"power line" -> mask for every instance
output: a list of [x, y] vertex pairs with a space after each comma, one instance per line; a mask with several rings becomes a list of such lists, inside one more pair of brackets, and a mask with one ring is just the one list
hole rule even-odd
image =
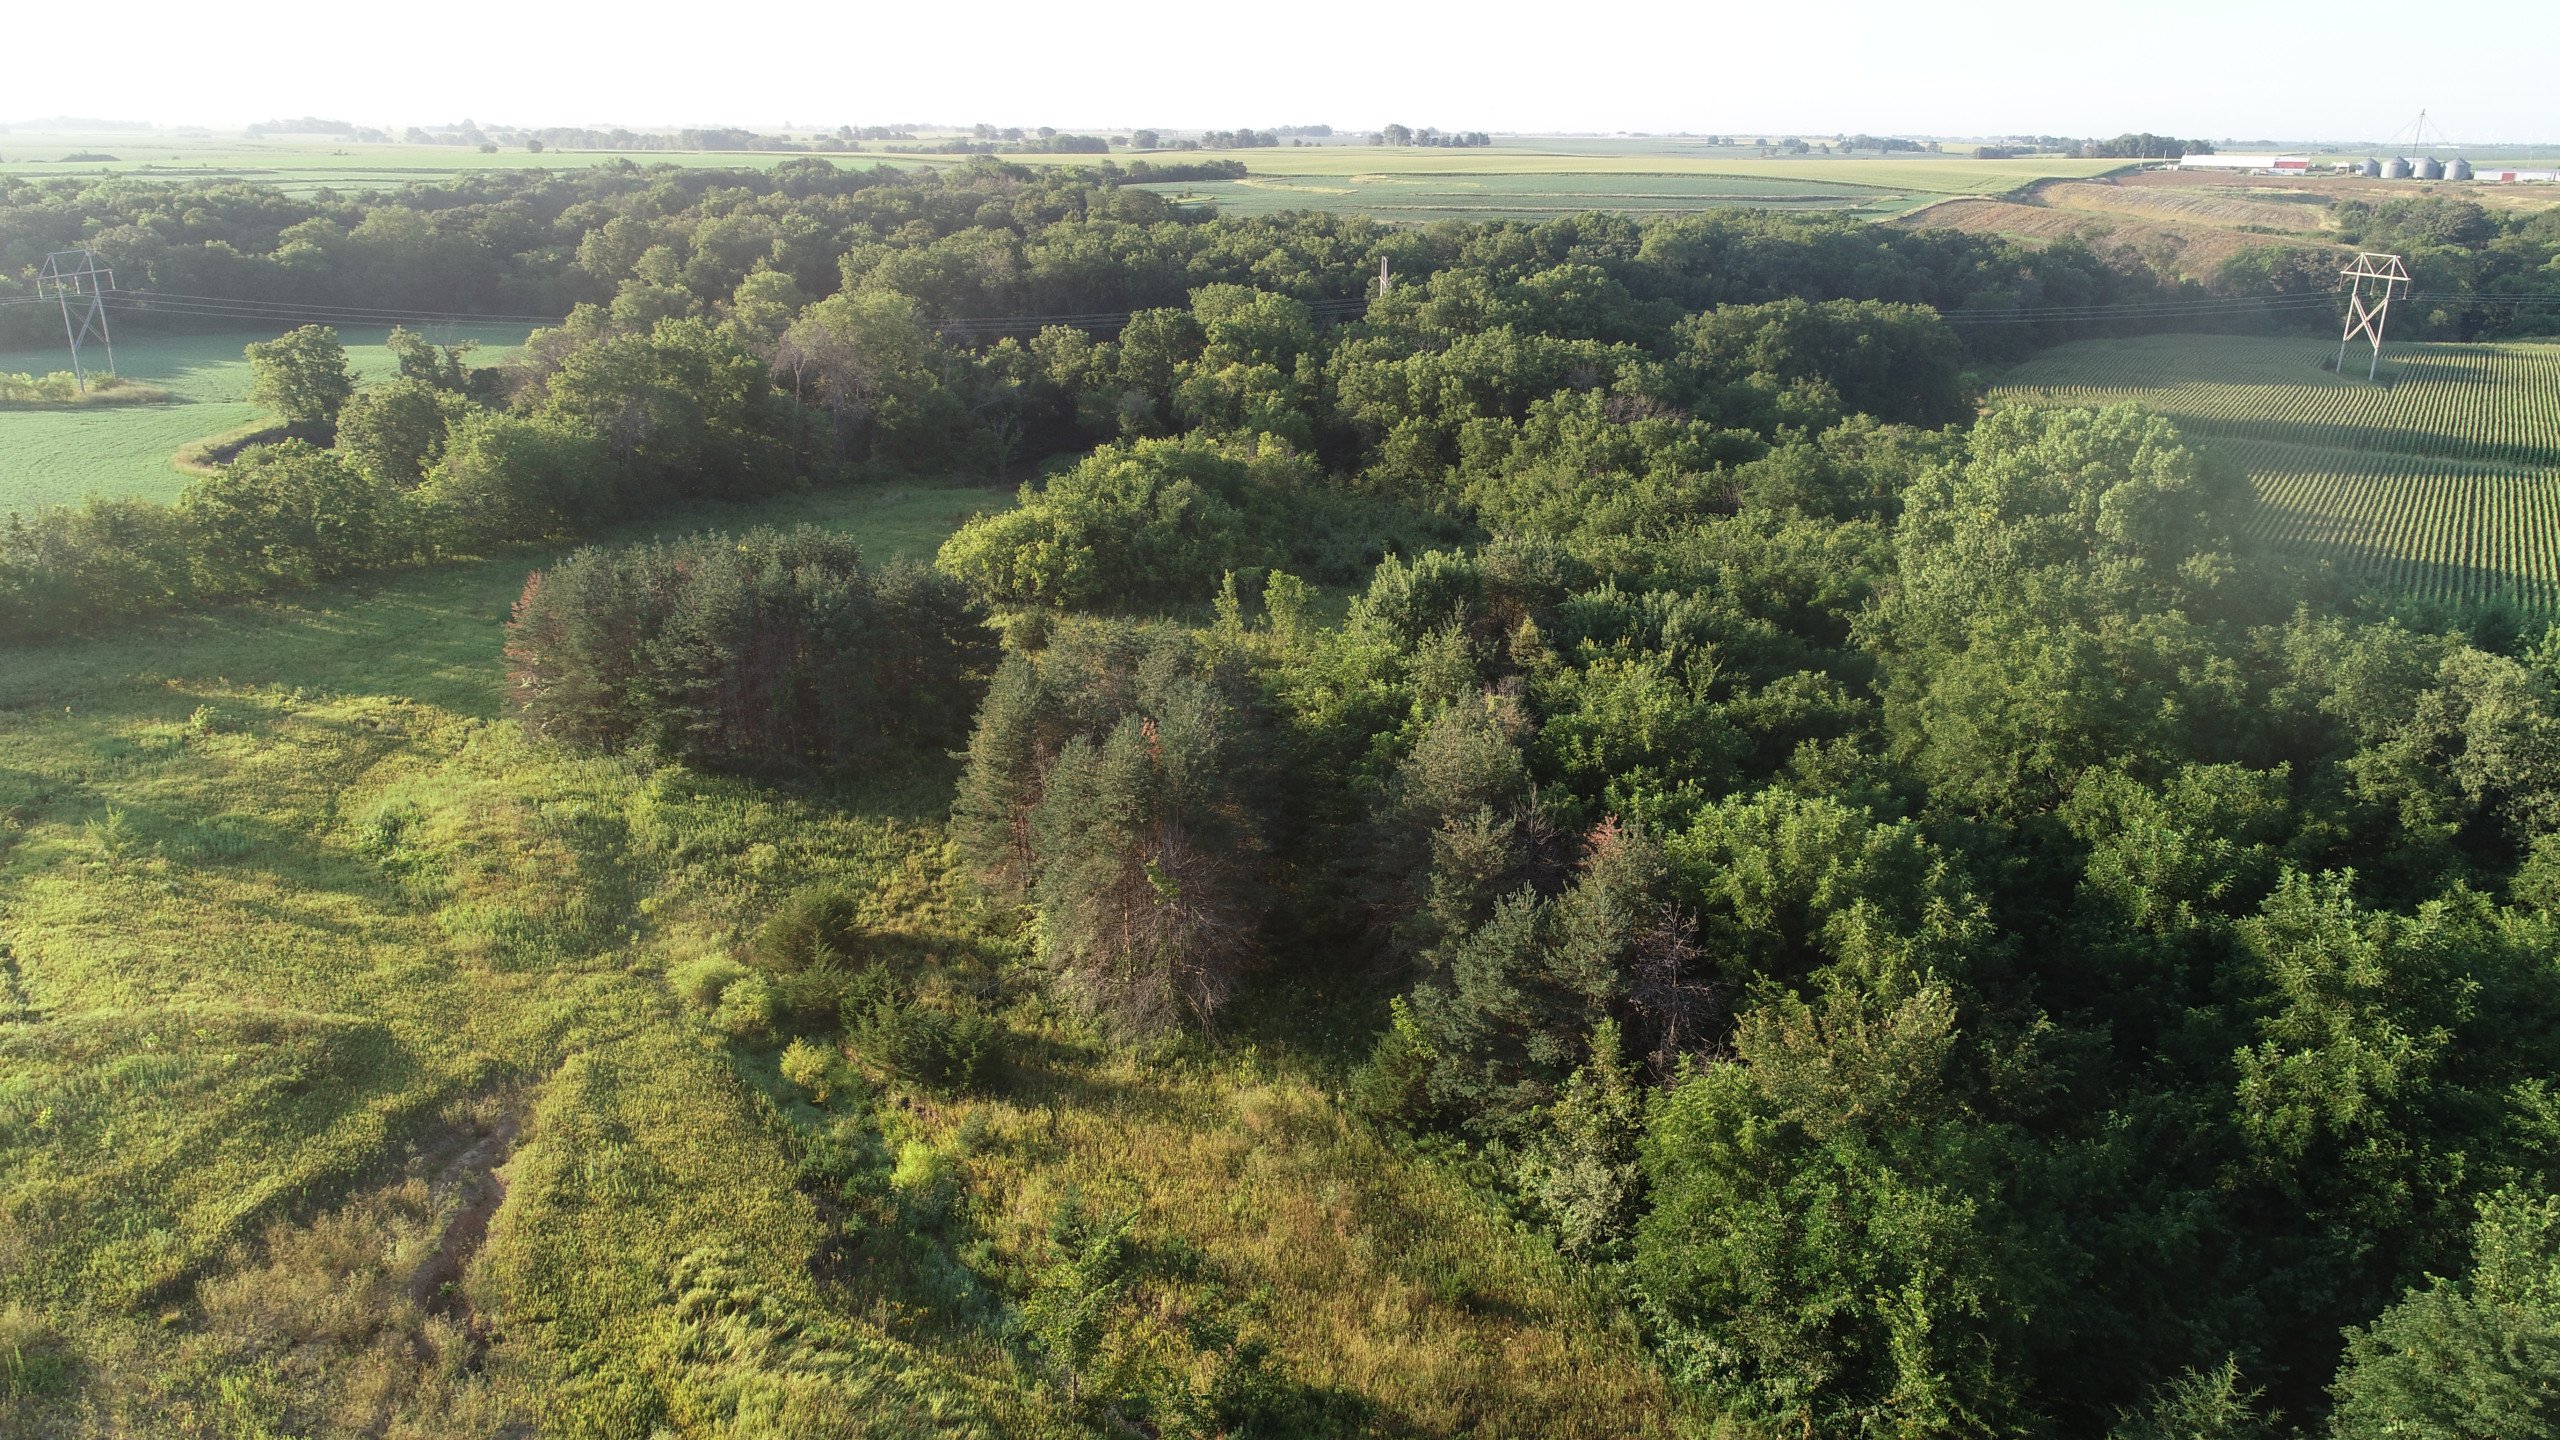
[[[347, 305], [109, 288], [94, 299], [103, 326], [105, 310], [246, 321], [306, 320], [352, 324], [418, 323], [423, 325], [484, 324], [559, 325], [566, 318], [555, 314], [450, 311], [392, 306]], [[2302, 312], [2337, 305], [2339, 297], [2328, 292], [2275, 295], [2030, 305], [1993, 310], [1939, 312], [1948, 325], [1964, 326], [2222, 318], [2242, 315]], [[1105, 311], [953, 317], [926, 323], [937, 332], [964, 340], [1035, 331], [1053, 326], [1100, 330], [1128, 325], [1146, 307]], [[2402, 291], [2401, 301], [2473, 307], [2560, 305], [2560, 294], [2491, 295]], [[1339, 321], [1365, 312], [1372, 302], [1367, 296], [1301, 301], [1315, 318]], [[50, 292], [0, 299], [0, 306], [64, 302]]]
[[[84, 248], [48, 254], [35, 280], [37, 299], [46, 298], [48, 290], [61, 307], [72, 364], [79, 390], [86, 392], [86, 373], [81, 357], [82, 343], [94, 334], [105, 346], [109, 373], [114, 371], [112, 340], [107, 321], [105, 295], [116, 287], [112, 270], [99, 267], [94, 251]], [[86, 302], [75, 325], [72, 302], [75, 298]]]

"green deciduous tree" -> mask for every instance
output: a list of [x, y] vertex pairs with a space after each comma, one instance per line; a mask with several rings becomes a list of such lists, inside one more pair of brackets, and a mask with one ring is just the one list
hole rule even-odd
[[376, 483], [401, 491], [415, 488], [443, 450], [449, 426], [467, 411], [461, 399], [422, 381], [404, 378], [367, 387], [350, 398], [339, 412], [336, 424], [336, 448]]
[[402, 542], [398, 498], [334, 454], [296, 439], [275, 445], [254, 447], [215, 473], [191, 483], [178, 504], [181, 515], [205, 542], [199, 553], [203, 584], [214, 592], [292, 588], [394, 558]]
[[306, 324], [270, 342], [253, 342], [244, 349], [252, 373], [251, 401], [278, 412], [296, 429], [324, 435], [336, 422], [340, 408], [355, 391], [354, 377], [334, 327]]
[[2560, 1433], [2560, 1198], [2511, 1188], [2485, 1199], [2472, 1232], [2470, 1272], [2461, 1280], [2431, 1279], [2367, 1326], [2349, 1332], [2347, 1355], [2333, 1390], [2337, 1403], [2330, 1433], [2339, 1440], [2502, 1440], [2506, 1437]]

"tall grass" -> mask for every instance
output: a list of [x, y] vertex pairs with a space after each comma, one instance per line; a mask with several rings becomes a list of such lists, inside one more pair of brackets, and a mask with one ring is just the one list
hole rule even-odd
[[62, 408], [78, 406], [165, 403], [172, 398], [169, 392], [110, 373], [87, 377], [85, 385], [73, 371], [59, 371], [41, 375], [0, 373], [0, 408]]

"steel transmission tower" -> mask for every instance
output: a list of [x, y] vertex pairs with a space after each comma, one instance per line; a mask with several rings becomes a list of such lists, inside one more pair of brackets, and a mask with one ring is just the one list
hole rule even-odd
[[[82, 249], [47, 254], [36, 280], [37, 295], [56, 297], [61, 307], [75, 376], [80, 389], [86, 391], [86, 373], [81, 357], [81, 346], [94, 335], [105, 346], [108, 373], [115, 371], [112, 343], [103, 296], [116, 287], [112, 270], [99, 268], [93, 251]], [[80, 305], [75, 321], [75, 301]]]
[[[2351, 302], [2336, 365], [2341, 374], [2349, 344], [2359, 337], [2369, 338], [2373, 352], [2368, 374], [2369, 381], [2376, 378], [2389, 307], [2397, 287], [2405, 287], [2412, 282], [2401, 256], [2391, 254], [2359, 253], [2352, 264], [2340, 273], [2351, 280]], [[2369, 299], [2365, 286], [2368, 281], [2378, 282], [2378, 295]]]

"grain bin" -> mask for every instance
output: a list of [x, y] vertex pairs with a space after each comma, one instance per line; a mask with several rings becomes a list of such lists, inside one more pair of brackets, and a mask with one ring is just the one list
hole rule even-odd
[[2445, 175], [2445, 166], [2433, 157], [2427, 157], [2416, 161], [2415, 177], [2424, 180], [2442, 180]]
[[2358, 164], [2356, 168], [2358, 173], [2365, 178], [2380, 178], [2383, 168], [2381, 163], [2378, 159], [2368, 158]]
[[2457, 156], [2445, 169], [2445, 178], [2458, 181], [2471, 181], [2474, 177], [2473, 168], [2467, 160]]
[[2383, 178], [2397, 180], [2410, 178], [2413, 172], [2410, 162], [2404, 158], [2394, 157], [2383, 166]]

